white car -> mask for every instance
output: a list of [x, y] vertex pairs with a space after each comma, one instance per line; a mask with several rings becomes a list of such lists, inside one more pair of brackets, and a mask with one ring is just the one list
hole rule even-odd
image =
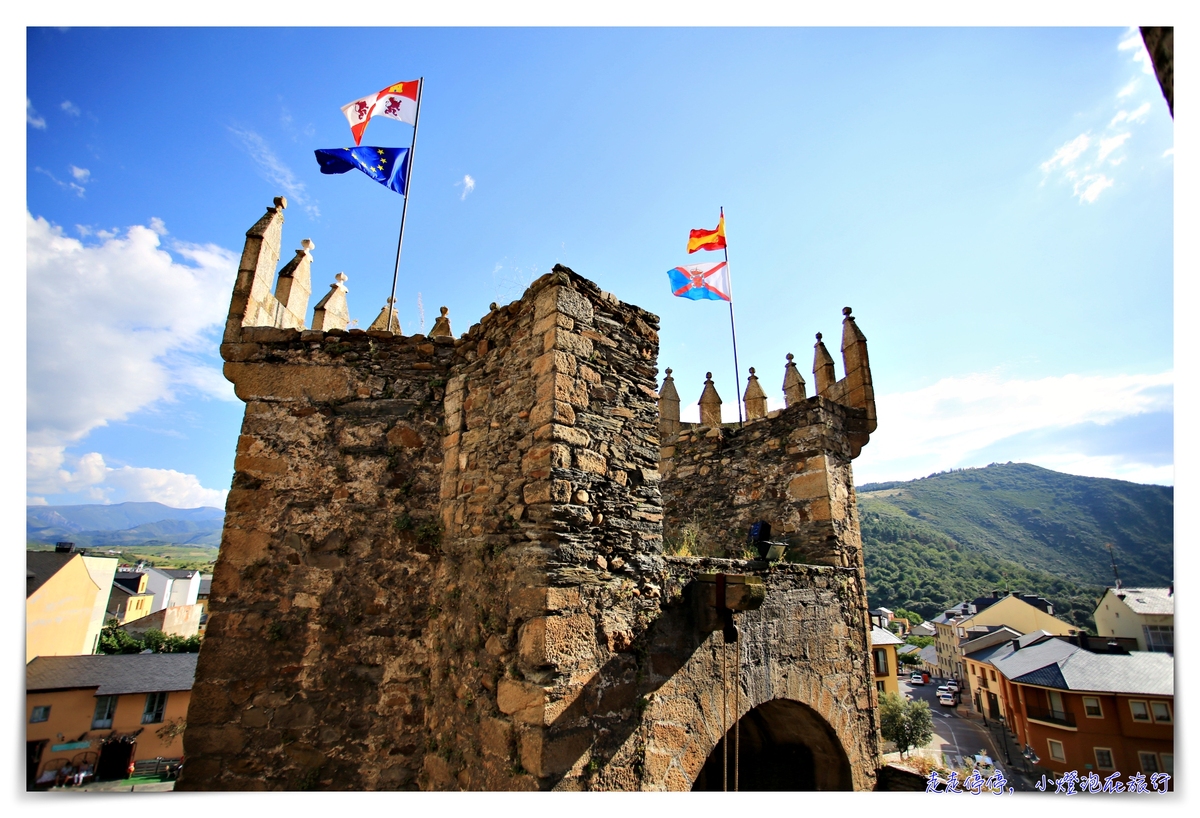
[[943, 706], [953, 707], [957, 705], [956, 696], [952, 693], [947, 691], [945, 692], [939, 692], [938, 699], [939, 704]]
[[947, 685], [939, 685], [936, 689], [936, 695], [940, 697], [945, 694], [950, 694], [950, 691]]
[[959, 687], [958, 683], [954, 680], [948, 681], [946, 686], [950, 692], [955, 693], [959, 692]]
[[909, 683], [912, 685], [924, 685], [924, 679], [921, 673], [913, 673], [910, 678]]

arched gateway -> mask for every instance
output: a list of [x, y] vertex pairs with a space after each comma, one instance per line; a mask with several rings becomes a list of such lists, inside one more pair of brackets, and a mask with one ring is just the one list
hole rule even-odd
[[838, 738], [826, 721], [812, 709], [798, 702], [777, 699], [754, 708], [743, 716], [712, 751], [692, 786], [694, 791], [812, 791], [851, 790], [853, 782], [850, 764]]
[[[741, 719], [744, 788], [873, 789], [879, 753], [862, 558], [851, 464], [877, 426], [866, 341], [848, 307], [842, 311], [842, 379], [835, 379], [833, 358], [817, 335], [812, 397], [791, 362], [784, 373], [785, 409], [762, 415], [762, 397], [744, 426], [683, 423], [670, 377], [659, 387], [659, 319], [560, 265], [531, 284], [520, 300], [491, 310], [460, 337], [441, 324], [428, 336], [348, 327], [346, 276], [339, 274], [306, 327], [314, 270], [313, 243], [307, 240], [281, 268], [285, 199], [279, 198], [247, 233], [221, 346], [225, 375], [246, 405], [184, 742], [188, 763], [176, 789], [686, 790], [713, 783], [705, 765], [737, 714]], [[782, 562], [674, 555], [698, 531], [728, 555], [740, 555], [751, 527], [784, 543]], [[716, 607], [712, 590], [718, 578], [762, 590], [755, 606]]]

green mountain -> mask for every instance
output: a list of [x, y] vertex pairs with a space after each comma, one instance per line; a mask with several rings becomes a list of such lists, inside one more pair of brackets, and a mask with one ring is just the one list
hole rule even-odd
[[154, 502], [131, 502], [109, 505], [27, 506], [27, 544], [52, 544], [58, 541], [73, 541], [80, 547], [131, 546], [150, 544], [196, 545], [215, 548], [219, 546], [225, 511], [212, 507], [177, 509]]
[[865, 484], [857, 489], [870, 605], [906, 608], [933, 617], [948, 605], [998, 589], [1039, 594], [1054, 602], [1059, 617], [1090, 629], [1093, 606], [1113, 578], [1109, 543], [1124, 585], [1166, 586], [1173, 578], [1173, 488], [1069, 475], [1026, 464], [1009, 463], [943, 473], [913, 481]]

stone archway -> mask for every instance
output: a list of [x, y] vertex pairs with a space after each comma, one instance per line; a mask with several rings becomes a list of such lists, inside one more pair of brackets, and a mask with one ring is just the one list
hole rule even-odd
[[[747, 712], [738, 723], [739, 742], [737, 779], [740, 791], [848, 791], [853, 789], [851, 767], [846, 753], [832, 727], [813, 709], [799, 702], [783, 699], [776, 699], [760, 705]], [[722, 766], [726, 748], [718, 741], [693, 784], [693, 791], [721, 791], [725, 785]], [[732, 726], [726, 734], [728, 754], [728, 789], [734, 789], [735, 730]]]

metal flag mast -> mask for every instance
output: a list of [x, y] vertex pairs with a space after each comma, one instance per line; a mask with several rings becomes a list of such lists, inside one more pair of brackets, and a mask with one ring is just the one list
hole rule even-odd
[[402, 208], [402, 215], [391, 292], [391, 296], [388, 301], [389, 313], [386, 328], [390, 331], [393, 324], [395, 313], [394, 306], [404, 229], [406, 219], [407, 205], [409, 199], [411, 174], [419, 124], [420, 106], [423, 93], [424, 83], [423, 76], [418, 79], [418, 89], [416, 113], [414, 119], [414, 129], [408, 157], [404, 190], [404, 202]]
[[[731, 330], [735, 368], [735, 379], [734, 384], [737, 400], [739, 420], [739, 427], [743, 424], [742, 404], [740, 382], [740, 371], [737, 358], [736, 331], [732, 291], [732, 276], [729, 266], [727, 239], [727, 234], [725, 238], [724, 252], [729, 284]], [[723, 224], [723, 205], [720, 209], [720, 217]]]

